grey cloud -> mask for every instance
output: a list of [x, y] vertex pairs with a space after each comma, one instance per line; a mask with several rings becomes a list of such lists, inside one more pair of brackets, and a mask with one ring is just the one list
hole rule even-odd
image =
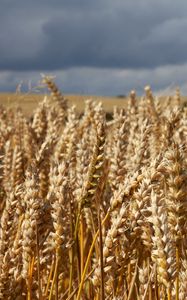
[[15, 1], [11, 0], [1, 0], [0, 21], [0, 70], [48, 70], [67, 69], [77, 67], [114, 68], [126, 68], [130, 69], [145, 68], [154, 68], [162, 65], [173, 64], [180, 64], [185, 63], [187, 59], [185, 34], [187, 30], [187, 2], [184, 0], [180, 0], [176, 3], [169, 0], [132, 0], [121, 1], [103, 0], [92, 1], [86, 0], [70, 0], [66, 1], [58, 0], [51, 1], [47, 0], [34, 1], [19, 0]]
[[14, 91], [18, 83], [24, 80], [23, 88], [27, 90], [29, 81], [33, 80], [33, 86], [37, 85], [40, 78], [39, 72], [52, 73], [58, 76], [56, 81], [65, 93], [103, 94], [107, 95], [126, 94], [133, 88], [137, 89], [138, 93], [142, 93], [144, 85], [151, 84], [156, 91], [164, 89], [172, 84], [181, 86], [183, 91], [187, 91], [185, 79], [187, 75], [187, 41], [185, 37], [187, 29], [187, 4], [186, 0], [173, 1], [169, 0], [91, 0], [1, 0], [0, 7], [0, 91]]
[[[141, 14], [134, 19], [127, 11], [119, 11], [115, 14], [108, 11], [95, 14], [88, 14], [83, 17], [80, 13], [75, 14], [71, 20], [68, 16], [62, 16], [62, 18], [49, 21], [43, 28], [48, 41], [46, 45], [44, 59], [42, 67], [46, 64], [46, 59], [53, 58], [52, 64], [48, 66], [53, 69], [53, 64], [56, 68], [61, 67], [68, 68], [74, 66], [109, 67], [128, 68], [151, 68], [165, 64], [176, 64], [186, 62], [187, 56], [185, 49], [186, 45], [185, 39], [178, 36], [184, 36], [187, 29], [187, 19], [172, 19], [166, 20], [162, 16], [154, 17], [152, 21]], [[173, 30], [174, 23], [177, 29]], [[173, 34], [169, 33], [173, 31]]]
[[[55, 81], [62, 91], [63, 93], [80, 94], [109, 95], [128, 94], [131, 89], [135, 89], [140, 96], [143, 92], [144, 85], [150, 84], [155, 92], [162, 90], [162, 91], [171, 86], [177, 86], [181, 87], [184, 94], [187, 90], [187, 64], [183, 65], [171, 66], [165, 66], [159, 67], [153, 70], [149, 69], [129, 70], [131, 69], [123, 70], [111, 68], [112, 69], [94, 68], [72, 68], [64, 71], [60, 70], [55, 70], [48, 75], [56, 75]], [[32, 86], [34, 90], [40, 83], [41, 78], [37, 71], [32, 72], [24, 71], [20, 72], [5, 71], [0, 73], [0, 90], [9, 91], [15, 91], [17, 85], [23, 81], [22, 91], [28, 91], [28, 86]], [[41, 89], [41, 93], [43, 93], [44, 89]]]

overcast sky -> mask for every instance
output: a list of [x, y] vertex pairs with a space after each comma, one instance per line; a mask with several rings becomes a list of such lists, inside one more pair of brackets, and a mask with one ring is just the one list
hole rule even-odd
[[56, 75], [56, 81], [65, 93], [77, 93], [107, 95], [126, 94], [134, 87], [140, 94], [146, 84], [150, 84], [155, 91], [161, 91], [171, 87], [180, 86], [183, 93], [187, 93], [187, 0], [73, 0], [0, 0], [0, 91], [14, 91], [18, 83], [23, 80], [25, 88], [30, 84], [34, 87], [40, 79], [40, 73]]

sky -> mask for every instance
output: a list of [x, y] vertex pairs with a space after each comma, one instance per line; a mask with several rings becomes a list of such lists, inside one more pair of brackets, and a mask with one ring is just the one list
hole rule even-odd
[[144, 86], [149, 84], [155, 92], [160, 93], [168, 92], [179, 85], [182, 93], [187, 94], [187, 0], [169, 0], [30, 0], [0, 0], [0, 91], [10, 92], [15, 91], [18, 84], [22, 82], [22, 89], [27, 90], [31, 88], [35, 91], [40, 84], [41, 74], [55, 76], [55, 81], [64, 93], [107, 95], [115, 95], [128, 94], [132, 89], [136, 89], [137, 93], [143, 93]]

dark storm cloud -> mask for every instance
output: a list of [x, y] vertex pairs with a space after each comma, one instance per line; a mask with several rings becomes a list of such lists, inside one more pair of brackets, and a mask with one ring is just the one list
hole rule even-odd
[[120, 68], [127, 68], [131, 69], [144, 68], [154, 68], [158, 66], [171, 64], [184, 64], [187, 60], [187, 40], [185, 37], [187, 29], [187, 2], [184, 0], [180, 0], [176, 2], [168, 0], [128, 0], [124, 1], [120, 0], [70, 0], [66, 1], [60, 0], [35, 0], [31, 1], [21, 0], [1, 0], [0, 7], [0, 70], [54, 70], [67, 69], [75, 67]]

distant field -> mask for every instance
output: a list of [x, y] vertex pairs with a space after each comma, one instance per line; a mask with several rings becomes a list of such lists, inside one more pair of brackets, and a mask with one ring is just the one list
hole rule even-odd
[[[45, 95], [43, 94], [28, 94], [4, 93], [0, 93], [0, 104], [4, 105], [7, 107], [12, 108], [14, 109], [18, 107], [18, 106], [22, 108], [23, 112], [27, 115], [30, 115], [37, 106], [38, 103], [43, 100], [43, 99]], [[109, 113], [113, 111], [114, 106], [117, 106], [119, 108], [123, 108], [127, 103], [127, 97], [121, 98], [123, 97], [106, 97], [102, 96], [82, 95], [73, 95], [69, 94], [64, 96], [65, 98], [69, 99], [70, 105], [75, 104], [78, 112], [82, 112], [84, 110], [84, 106], [85, 100], [92, 99], [92, 100], [96, 100], [98, 102], [102, 101], [105, 111]], [[187, 101], [187, 97], [182, 97], [182, 102], [186, 102]], [[163, 101], [165, 100], [165, 97], [162, 97]]]
[[[44, 96], [45, 95], [29, 94], [6, 94], [0, 93], [0, 104], [7, 106], [5, 107], [15, 108], [19, 106], [22, 108], [25, 114], [31, 114], [34, 109], [36, 108], [38, 103], [43, 100]], [[105, 111], [110, 112], [112, 112], [114, 106], [119, 106], [117, 107], [121, 108], [125, 106], [127, 102], [127, 98], [109, 97], [96, 96], [76, 95], [65, 95], [65, 98], [69, 99], [70, 104], [75, 104], [79, 112], [83, 111], [84, 105], [85, 100], [89, 99], [93, 99], [97, 101], [102, 101]]]

